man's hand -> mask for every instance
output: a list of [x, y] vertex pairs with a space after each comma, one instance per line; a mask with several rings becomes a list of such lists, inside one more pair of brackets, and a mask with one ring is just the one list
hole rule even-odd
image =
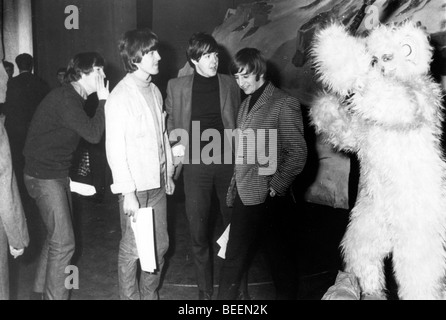
[[18, 249], [15, 248], [11, 246], [9, 246], [10, 252], [11, 254], [14, 258], [15, 259], [19, 256], [23, 254], [24, 252], [24, 248]]
[[96, 81], [97, 95], [99, 100], [105, 100], [108, 98], [109, 94], [109, 82], [107, 79], [106, 84], [104, 83], [105, 77], [106, 76], [102, 73], [101, 75], [100, 73], [96, 79]]
[[176, 144], [176, 145], [172, 147], [173, 162], [175, 166], [178, 166], [178, 164], [183, 162], [184, 160], [185, 148], [186, 147], [180, 144]]
[[185, 146], [184, 146], [180, 144], [176, 144], [176, 145], [172, 147], [172, 152], [173, 156], [178, 157], [184, 156], [185, 150]]
[[272, 197], [276, 196], [277, 192], [271, 187], [269, 188], [270, 194], [269, 192], [270, 197]]
[[166, 194], [171, 195], [173, 195], [175, 188], [175, 184], [173, 178], [174, 177], [169, 177], [167, 178], [166, 189]]
[[123, 209], [125, 214], [129, 216], [130, 217], [134, 216], [137, 212], [140, 206], [137, 198], [135, 192], [131, 192], [131, 193], [124, 194]]

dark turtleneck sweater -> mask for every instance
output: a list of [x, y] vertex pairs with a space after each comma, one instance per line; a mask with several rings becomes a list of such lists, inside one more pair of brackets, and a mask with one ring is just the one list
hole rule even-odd
[[262, 86], [258, 88], [255, 92], [251, 94], [248, 109], [248, 113], [250, 112], [252, 108], [264, 91], [268, 83], [268, 81], [265, 81], [262, 85]]
[[[221, 114], [219, 84], [218, 76], [207, 78], [202, 76], [195, 71], [192, 92], [192, 104], [191, 121], [199, 121], [200, 125], [200, 139], [202, 133], [207, 129], [214, 129], [219, 131], [221, 135], [220, 135], [223, 145], [223, 137], [224, 127]], [[201, 141], [200, 146], [200, 154], [203, 147], [209, 143], [209, 141]], [[190, 141], [191, 147], [197, 141]], [[218, 151], [214, 149], [215, 153], [210, 155], [216, 156]], [[190, 154], [192, 157], [192, 152]]]

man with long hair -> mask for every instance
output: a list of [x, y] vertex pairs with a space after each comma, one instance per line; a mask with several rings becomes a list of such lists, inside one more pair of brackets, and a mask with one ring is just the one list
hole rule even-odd
[[[161, 58], [158, 52], [158, 37], [149, 29], [137, 29], [126, 32], [119, 44], [120, 54], [127, 74], [117, 85], [112, 92], [105, 106], [106, 122], [106, 153], [113, 177], [112, 192], [119, 195], [119, 201], [121, 228], [121, 239], [119, 247], [118, 262], [119, 295], [121, 300], [157, 300], [159, 283], [164, 264], [164, 258], [169, 246], [167, 226], [167, 194], [171, 195], [174, 191], [175, 185], [172, 178], [174, 171], [171, 150], [166, 130], [162, 96], [158, 88], [152, 81], [152, 76], [159, 73], [159, 62]], [[151, 207], [153, 211], [155, 252], [157, 267], [154, 272], [141, 271], [138, 287], [137, 277], [138, 261], [141, 256], [136, 244], [135, 235], [131, 226], [131, 220], [137, 219], [138, 209]]]

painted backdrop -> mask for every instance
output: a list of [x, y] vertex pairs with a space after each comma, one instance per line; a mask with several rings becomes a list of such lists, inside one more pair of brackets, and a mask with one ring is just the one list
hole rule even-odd
[[[364, 2], [356, 0], [273, 0], [269, 1], [259, 1], [239, 5], [236, 9], [228, 10], [224, 22], [214, 29], [213, 36], [228, 50], [228, 54], [232, 55], [243, 47], [256, 47], [262, 51], [270, 63], [271, 78], [283, 89], [300, 99], [304, 108], [311, 108], [312, 99], [316, 91], [322, 88], [313, 79], [311, 64], [306, 54], [315, 30], [331, 19], [336, 19], [349, 27]], [[304, 194], [307, 201], [342, 208], [349, 208], [349, 177], [352, 172], [350, 165], [350, 159], [347, 155], [334, 152], [329, 146], [322, 143], [311, 132], [307, 132], [309, 143], [314, 144], [314, 154], [310, 155], [306, 171], [298, 182], [305, 186]], [[421, 22], [432, 36], [433, 42], [439, 48], [446, 46], [446, 0], [379, 0], [366, 9], [366, 14], [357, 32], [360, 33], [377, 24], [408, 19]]]

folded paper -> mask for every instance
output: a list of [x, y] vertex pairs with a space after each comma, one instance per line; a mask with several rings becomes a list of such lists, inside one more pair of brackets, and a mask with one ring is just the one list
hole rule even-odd
[[141, 266], [141, 269], [146, 272], [153, 272], [157, 269], [155, 252], [154, 237], [153, 214], [153, 210], [152, 206], [147, 208], [140, 208], [136, 213], [135, 217], [130, 217], [131, 221], [131, 226], [133, 230], [135, 238], [136, 245]]
[[94, 186], [78, 182], [70, 180], [70, 186], [71, 192], [73, 192], [77, 193], [81, 195], [87, 196], [91, 196], [95, 194], [96, 192], [96, 190]]
[[221, 247], [217, 255], [222, 258], [225, 259], [225, 255], [227, 244], [229, 238], [230, 224], [229, 224], [223, 233], [217, 241], [216, 241], [219, 246]]

